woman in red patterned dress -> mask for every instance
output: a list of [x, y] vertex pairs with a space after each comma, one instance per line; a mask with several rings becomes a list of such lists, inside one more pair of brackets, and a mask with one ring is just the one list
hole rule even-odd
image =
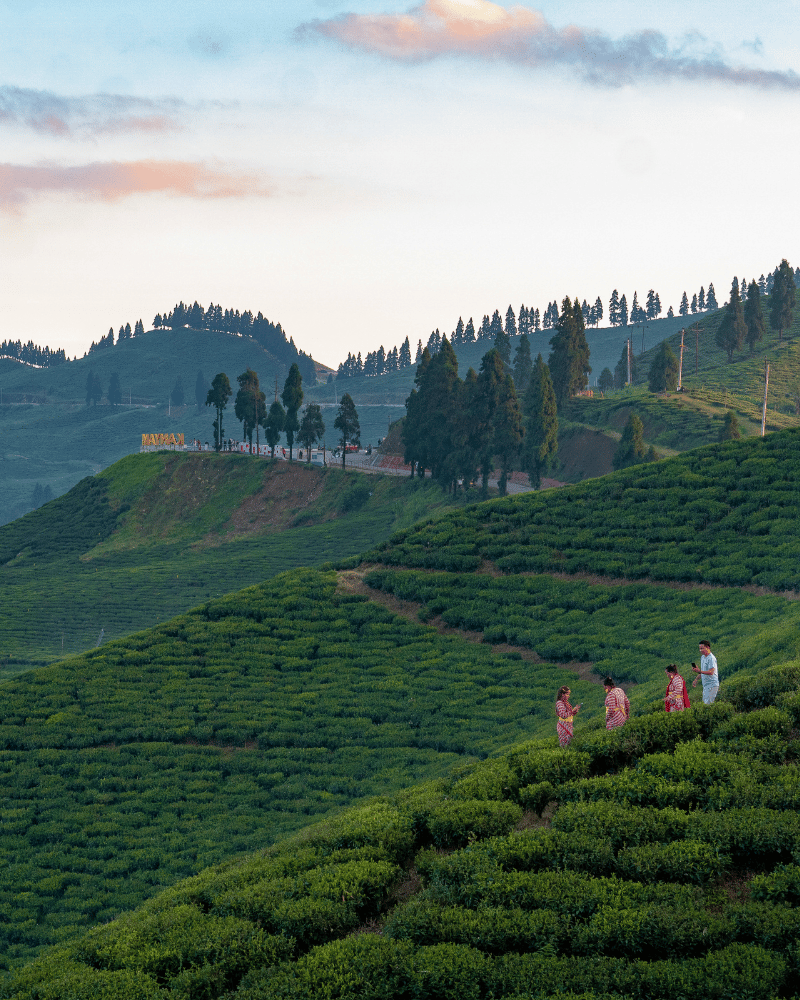
[[558, 692], [556, 705], [557, 723], [557, 733], [560, 746], [564, 747], [568, 746], [573, 737], [573, 718], [581, 708], [581, 704], [573, 708], [569, 703], [569, 699], [571, 692], [568, 687], [562, 686]]
[[623, 726], [630, 716], [630, 703], [625, 693], [620, 687], [616, 687], [611, 677], [606, 677], [603, 682], [606, 693], [605, 705], [606, 709], [606, 726], [607, 730]]
[[665, 708], [667, 712], [672, 712], [681, 711], [690, 706], [688, 695], [684, 678], [680, 675], [676, 664], [670, 664], [665, 670], [669, 680], [665, 695]]

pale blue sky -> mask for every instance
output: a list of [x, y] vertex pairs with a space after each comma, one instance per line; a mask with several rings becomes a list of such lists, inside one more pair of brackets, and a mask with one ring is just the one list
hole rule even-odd
[[111, 326], [152, 316], [181, 298], [264, 312], [321, 360], [334, 366], [351, 350], [364, 352], [452, 329], [457, 319], [573, 296], [607, 302], [614, 286], [629, 297], [655, 287], [665, 308], [713, 280], [722, 301], [733, 275], [755, 277], [786, 256], [796, 265], [798, 145], [793, 133], [800, 99], [800, 2], [726, 5], [722, 3], [493, 4], [486, 0], [426, 0], [426, 4], [325, 0], [272, 4], [234, 0], [228, 3], [0, 2], [0, 225], [5, 289], [0, 339], [19, 337], [81, 353]]

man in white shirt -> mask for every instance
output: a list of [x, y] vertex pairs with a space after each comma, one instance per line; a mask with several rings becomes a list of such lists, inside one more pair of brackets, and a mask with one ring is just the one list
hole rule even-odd
[[711, 652], [710, 645], [707, 640], [703, 640], [698, 643], [701, 656], [700, 667], [693, 663], [692, 668], [696, 676], [691, 687], [696, 687], [698, 679], [702, 679], [703, 702], [708, 705], [713, 704], [717, 695], [719, 688], [718, 668], [716, 658]]

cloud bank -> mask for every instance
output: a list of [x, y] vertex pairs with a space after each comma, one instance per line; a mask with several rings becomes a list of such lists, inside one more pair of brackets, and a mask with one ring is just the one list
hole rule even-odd
[[140, 132], [147, 133], [173, 131], [181, 127], [179, 117], [182, 110], [181, 103], [173, 100], [153, 101], [118, 95], [97, 95], [86, 97], [64, 97], [48, 92], [4, 86], [0, 88], [0, 124], [12, 124], [55, 137], [90, 137], [126, 132]]
[[269, 195], [274, 192], [261, 176], [234, 173], [222, 166], [188, 162], [142, 160], [131, 162], [99, 162], [74, 166], [0, 164], [0, 207], [9, 210], [18, 209], [36, 195], [47, 193], [62, 193], [90, 200], [111, 202], [135, 195], [163, 193], [173, 196], [207, 199], [237, 198]]
[[695, 54], [681, 48], [671, 50], [665, 36], [657, 31], [642, 31], [616, 40], [601, 32], [572, 26], [556, 30], [539, 11], [518, 5], [507, 9], [487, 0], [427, 0], [405, 14], [368, 15], [346, 14], [329, 19], [312, 21], [298, 28], [299, 37], [323, 36], [353, 48], [401, 61], [422, 61], [444, 56], [460, 55], [486, 60], [500, 60], [532, 67], [564, 66], [573, 68], [589, 83], [617, 86], [643, 79], [711, 81], [754, 87], [800, 90], [800, 76], [791, 71], [777, 72], [730, 65], [714, 55]]

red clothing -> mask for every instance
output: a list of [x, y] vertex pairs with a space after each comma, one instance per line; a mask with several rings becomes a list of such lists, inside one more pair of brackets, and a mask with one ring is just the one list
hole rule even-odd
[[671, 678], [666, 690], [665, 699], [665, 708], [667, 712], [681, 711], [690, 706], [688, 695], [684, 678], [680, 674], [675, 674]]
[[567, 746], [573, 737], [573, 719], [576, 711], [566, 700], [562, 699], [556, 702], [557, 726], [557, 733], [560, 746]]
[[618, 687], [614, 687], [607, 695], [605, 700], [606, 714], [606, 726], [607, 730], [620, 727], [627, 721], [630, 713], [630, 703], [624, 691]]

